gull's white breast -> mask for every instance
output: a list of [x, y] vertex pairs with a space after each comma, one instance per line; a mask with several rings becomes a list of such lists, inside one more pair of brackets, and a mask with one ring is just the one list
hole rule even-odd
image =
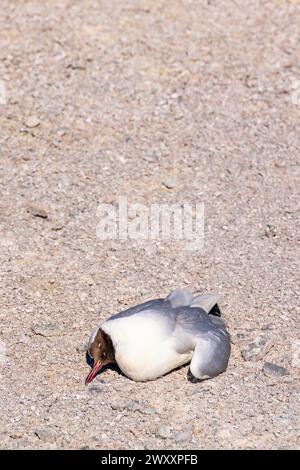
[[118, 365], [124, 374], [136, 381], [140, 381], [153, 380], [165, 374], [173, 369], [189, 362], [192, 356], [192, 351], [181, 353], [177, 352], [175, 347], [176, 339], [172, 334], [172, 326], [168, 318], [159, 314], [154, 310], [147, 310], [135, 315], [108, 320], [103, 323], [100, 327], [111, 337], [115, 350], [115, 357]]

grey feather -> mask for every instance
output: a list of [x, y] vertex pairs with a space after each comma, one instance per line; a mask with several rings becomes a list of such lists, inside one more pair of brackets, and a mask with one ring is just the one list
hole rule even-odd
[[191, 304], [192, 307], [199, 307], [203, 309], [206, 313], [209, 313], [216, 304], [221, 300], [222, 296], [223, 295], [215, 294], [203, 294], [205, 295], [201, 295], [194, 298]]
[[128, 317], [139, 313], [143, 311], [143, 312], [149, 309], [154, 308], [159, 309], [161, 304], [163, 303], [164, 299], [155, 299], [153, 300], [147, 301], [134, 307], [132, 307], [126, 310], [120, 312], [112, 316], [111, 316], [109, 320], [120, 319], [118, 318]]
[[182, 306], [190, 306], [193, 300], [193, 296], [191, 292], [187, 290], [183, 289], [176, 289], [168, 295], [168, 296], [165, 300], [169, 302], [170, 303], [172, 308], [174, 308]]

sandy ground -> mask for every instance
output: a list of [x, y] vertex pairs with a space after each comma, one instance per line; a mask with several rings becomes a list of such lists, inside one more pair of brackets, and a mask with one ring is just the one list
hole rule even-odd
[[[299, 174], [300, 65], [299, 44], [300, 4], [295, 0], [202, 1], [56, 0], [1, 0], [0, 25], [0, 100], [1, 198], [0, 205], [1, 321], [0, 338], [1, 380], [0, 439], [2, 448], [190, 449], [217, 448], [295, 448], [299, 443], [299, 333], [297, 326], [298, 287], [297, 214]], [[164, 296], [178, 285], [198, 292], [221, 292], [224, 296], [221, 307], [232, 336], [232, 354], [228, 371], [214, 380], [194, 384], [187, 381], [187, 366], [151, 383], [134, 383], [114, 370], [107, 370], [88, 387], [83, 384], [89, 368], [85, 361], [84, 344], [92, 329], [111, 314], [147, 299]], [[187, 251], [183, 240], [103, 241], [96, 236], [98, 203], [105, 202], [117, 205], [119, 196], [127, 197], [129, 203], [205, 204], [205, 243], [202, 249]]]

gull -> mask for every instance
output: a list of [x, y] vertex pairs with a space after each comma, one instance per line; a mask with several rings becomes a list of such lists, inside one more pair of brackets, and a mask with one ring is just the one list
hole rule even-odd
[[151, 300], [116, 314], [104, 321], [92, 334], [89, 341], [87, 352], [93, 362], [93, 367], [86, 379], [86, 384], [90, 383], [101, 369], [106, 365], [116, 363], [121, 370], [126, 376], [135, 381], [147, 381], [154, 380], [183, 365], [190, 363], [190, 373], [193, 378], [200, 380], [210, 379], [224, 372], [228, 364], [230, 353], [230, 336], [222, 319], [215, 315], [219, 311], [217, 303], [222, 296], [215, 294], [205, 294], [194, 297], [190, 291], [183, 289], [176, 289], [163, 299]]

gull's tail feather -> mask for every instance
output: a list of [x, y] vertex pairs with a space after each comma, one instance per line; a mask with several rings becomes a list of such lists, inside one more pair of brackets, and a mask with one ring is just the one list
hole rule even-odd
[[166, 297], [165, 301], [168, 301], [171, 305], [172, 308], [183, 307], [183, 306], [198, 307], [204, 310], [207, 314], [211, 314], [217, 316], [221, 316], [219, 308], [217, 304], [221, 299], [223, 295], [215, 294], [206, 294], [193, 297], [192, 293], [188, 290], [178, 288], [173, 291]]
[[[207, 314], [212, 313], [215, 315], [220, 316], [220, 312], [218, 307], [216, 310], [217, 303], [222, 299], [222, 295], [218, 294], [206, 294], [195, 297], [192, 301], [191, 306], [192, 307], [199, 307], [203, 309]], [[211, 312], [214, 308], [217, 312]]]

